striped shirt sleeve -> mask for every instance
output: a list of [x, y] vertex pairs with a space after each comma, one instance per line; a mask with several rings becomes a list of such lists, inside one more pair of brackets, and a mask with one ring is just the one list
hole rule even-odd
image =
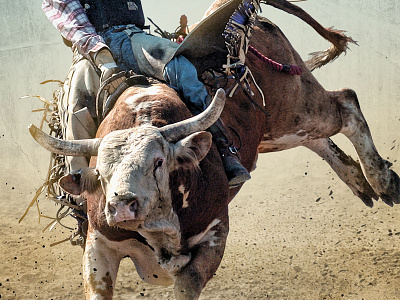
[[42, 4], [42, 8], [45, 14], [50, 21], [57, 29], [64, 38], [72, 43], [73, 50], [77, 49], [79, 53], [90, 59], [89, 54], [91, 52], [95, 53], [101, 49], [107, 47], [104, 41], [100, 35], [98, 35], [93, 25], [89, 21], [79, 0], [44, 0]]

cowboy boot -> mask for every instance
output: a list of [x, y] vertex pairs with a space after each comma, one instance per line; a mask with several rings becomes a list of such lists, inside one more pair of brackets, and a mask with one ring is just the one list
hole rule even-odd
[[223, 164], [228, 180], [229, 188], [234, 188], [238, 186], [246, 181], [251, 178], [250, 174], [247, 170], [241, 163], [238, 156], [237, 149], [233, 145], [233, 141], [229, 138], [229, 134], [226, 129], [221, 119], [218, 119], [216, 123], [211, 126], [208, 130], [212, 135], [222, 159]]

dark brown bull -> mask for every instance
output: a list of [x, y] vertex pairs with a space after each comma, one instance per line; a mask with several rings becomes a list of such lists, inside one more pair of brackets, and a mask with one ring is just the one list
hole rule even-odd
[[[228, 203], [240, 189], [229, 190], [220, 159], [214, 147], [206, 154], [210, 146], [210, 137], [204, 132], [170, 138], [167, 130], [156, 128], [188, 118], [190, 114], [174, 92], [163, 84], [151, 87], [133, 87], [125, 92], [99, 128], [96, 142], [73, 143], [68, 151], [60, 150], [66, 144], [59, 141], [48, 149], [66, 154], [82, 152], [100, 156], [91, 158], [91, 166], [98, 169], [83, 170], [80, 174], [68, 175], [61, 180], [60, 185], [72, 194], [81, 194], [88, 199], [89, 228], [84, 257], [84, 274], [87, 297], [111, 298], [120, 260], [128, 255], [134, 263], [139, 274], [146, 282], [163, 285], [174, 284], [176, 299], [198, 299], [202, 289], [217, 269], [222, 259], [228, 232]], [[278, 151], [300, 146], [305, 146], [317, 153], [327, 161], [339, 176], [366, 205], [372, 206], [372, 199], [381, 198], [390, 205], [399, 202], [399, 177], [390, 169], [390, 164], [380, 157], [375, 148], [366, 122], [360, 110], [355, 92], [350, 90], [327, 92], [316, 80], [280, 30], [266, 20], [260, 19], [256, 25], [251, 42], [253, 46], [276, 61], [301, 66], [305, 72], [300, 76], [291, 76], [266, 68], [259, 68], [259, 61], [251, 53], [247, 55], [247, 64], [253, 72], [256, 81], [266, 96], [266, 109], [271, 116], [267, 117], [249, 101], [240, 89], [226, 104], [222, 117], [227, 126], [235, 129], [241, 138], [240, 154], [244, 165], [250, 170], [254, 168], [258, 153]], [[361, 166], [340, 150], [328, 137], [338, 133], [344, 133], [356, 147]], [[125, 163], [136, 170], [123, 173], [119, 167]], [[255, 90], [255, 101], [262, 106], [262, 99]], [[182, 155], [182, 149], [190, 149], [191, 155]], [[41, 135], [32, 129], [36, 138], [41, 139]], [[142, 161], [135, 158], [137, 153], [143, 157]]]

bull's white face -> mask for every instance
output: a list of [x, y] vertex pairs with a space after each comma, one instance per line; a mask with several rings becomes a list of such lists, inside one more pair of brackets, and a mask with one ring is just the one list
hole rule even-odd
[[110, 226], [116, 226], [132, 230], [139, 230], [144, 222], [167, 214], [171, 211], [171, 193], [169, 189], [169, 174], [184, 163], [184, 167], [196, 167], [201, 159], [205, 156], [209, 149], [211, 142], [210, 135], [206, 132], [196, 133], [176, 143], [170, 143], [164, 139], [156, 127], [149, 126], [143, 126], [136, 129], [117, 131], [108, 134], [101, 143], [98, 153], [97, 167], [103, 190], [106, 196], [106, 202], [105, 213], [107, 221]]
[[133, 130], [112, 132], [104, 138], [99, 149], [97, 167], [101, 180], [103, 190], [106, 196], [106, 205], [105, 212], [107, 221], [111, 226], [115, 225], [123, 227], [138, 227], [155, 207], [160, 199], [164, 199], [168, 194], [168, 180], [171, 162], [168, 158], [170, 155], [170, 146], [158, 132], [154, 127], [144, 127], [134, 131]]

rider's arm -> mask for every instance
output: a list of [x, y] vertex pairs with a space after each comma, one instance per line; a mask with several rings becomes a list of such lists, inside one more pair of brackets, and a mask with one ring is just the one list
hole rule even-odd
[[73, 50], [77, 49], [79, 53], [89, 59], [93, 58], [93, 55], [103, 48], [108, 48], [101, 36], [96, 31], [93, 25], [89, 21], [79, 0], [44, 0], [42, 4], [42, 8], [47, 17], [65, 39], [71, 42]]
[[48, 18], [66, 40], [71, 41], [73, 50], [77, 49], [79, 53], [93, 62], [101, 71], [101, 82], [102, 82], [109, 78], [119, 70], [108, 47], [101, 36], [96, 31], [94, 27], [89, 21], [79, 0], [44, 0], [42, 4], [42, 8]]

